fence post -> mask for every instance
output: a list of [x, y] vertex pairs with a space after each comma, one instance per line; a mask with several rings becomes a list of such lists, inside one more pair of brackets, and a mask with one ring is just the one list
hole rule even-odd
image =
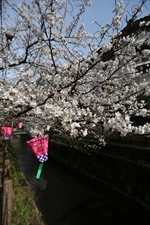
[[5, 225], [9, 225], [11, 224], [12, 212], [12, 198], [13, 194], [12, 187], [12, 182], [10, 170], [10, 161], [8, 155], [7, 141], [6, 143], [4, 153], [4, 164], [3, 171], [3, 197], [2, 214], [2, 224]]

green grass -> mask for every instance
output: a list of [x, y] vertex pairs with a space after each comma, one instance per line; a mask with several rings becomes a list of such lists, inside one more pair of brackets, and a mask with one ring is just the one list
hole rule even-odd
[[9, 150], [11, 165], [11, 169], [13, 185], [13, 203], [12, 220], [12, 224], [10, 225], [44, 225], [44, 224], [41, 218], [40, 212], [38, 211], [36, 206], [34, 202], [34, 197], [30, 192], [26, 179], [21, 169], [16, 156], [15, 153], [15, 148], [14, 150], [12, 146], [9, 146]]

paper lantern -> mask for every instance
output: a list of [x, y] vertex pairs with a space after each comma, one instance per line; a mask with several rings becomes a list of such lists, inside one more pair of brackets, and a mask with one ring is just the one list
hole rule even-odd
[[8, 127], [3, 126], [1, 129], [4, 140], [9, 140], [12, 135], [13, 131], [13, 127], [12, 126], [8, 126]]
[[40, 163], [36, 177], [38, 179], [39, 179], [42, 171], [43, 165], [44, 162], [48, 160], [48, 147], [49, 137], [47, 136], [43, 137], [36, 137], [28, 141], [27, 142], [28, 145], [33, 153], [38, 159], [40, 162]]
[[21, 129], [23, 126], [23, 122], [18, 122], [18, 127]]

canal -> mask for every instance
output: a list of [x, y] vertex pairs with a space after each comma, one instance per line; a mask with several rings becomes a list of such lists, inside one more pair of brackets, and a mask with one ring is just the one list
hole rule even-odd
[[[27, 146], [25, 140], [13, 137], [11, 141], [17, 152], [19, 161], [23, 171], [30, 183], [31, 190], [35, 195], [36, 203], [42, 215], [44, 221], [46, 225], [135, 225], [146, 225], [150, 223], [150, 213], [143, 208], [124, 197], [120, 194], [109, 188], [103, 185], [96, 185], [96, 183], [88, 182], [88, 180], [83, 178], [76, 173], [65, 168], [60, 163], [56, 161], [50, 156], [48, 161], [44, 165], [42, 173], [43, 184], [40, 185], [40, 191], [37, 186], [33, 189], [33, 181], [32, 179], [36, 174], [39, 163], [35, 157]], [[45, 190], [41, 190], [42, 188]]]

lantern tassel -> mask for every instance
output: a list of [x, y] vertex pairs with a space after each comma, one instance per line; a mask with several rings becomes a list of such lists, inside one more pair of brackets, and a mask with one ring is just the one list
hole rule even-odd
[[39, 167], [38, 168], [37, 174], [36, 175], [36, 179], [39, 179], [41, 175], [42, 170], [44, 163], [40, 163]]

